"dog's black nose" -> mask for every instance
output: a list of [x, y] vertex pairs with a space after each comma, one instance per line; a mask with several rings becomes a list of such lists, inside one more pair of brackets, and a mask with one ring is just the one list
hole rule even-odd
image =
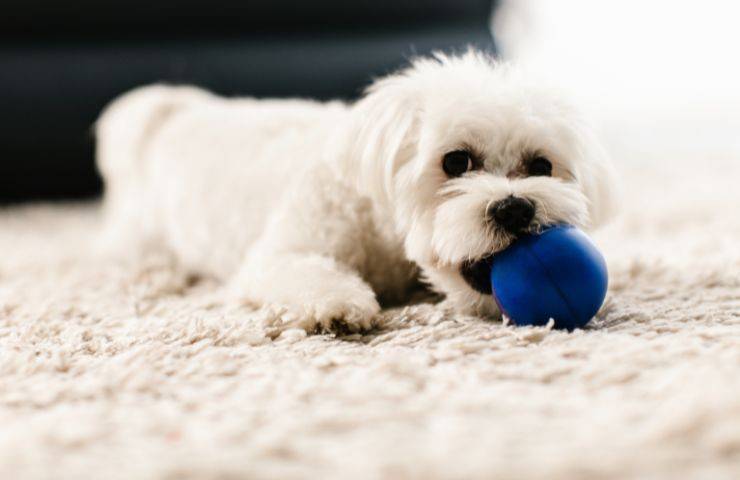
[[530, 223], [534, 217], [535, 209], [533, 203], [526, 199], [514, 196], [511, 196], [494, 203], [489, 207], [487, 213], [490, 220], [496, 223], [510, 233], [518, 233], [525, 229]]

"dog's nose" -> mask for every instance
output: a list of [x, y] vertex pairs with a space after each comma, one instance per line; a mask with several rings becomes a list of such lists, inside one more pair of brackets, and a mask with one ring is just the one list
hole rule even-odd
[[518, 233], [527, 227], [534, 217], [535, 212], [535, 208], [532, 202], [523, 198], [512, 196], [494, 203], [488, 208], [487, 214], [490, 220], [496, 223], [510, 233]]

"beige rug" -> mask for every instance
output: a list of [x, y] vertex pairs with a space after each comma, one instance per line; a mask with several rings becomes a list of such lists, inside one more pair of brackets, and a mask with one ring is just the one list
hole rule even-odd
[[427, 303], [386, 313], [382, 330], [370, 335], [337, 338], [290, 331], [273, 341], [261, 330], [259, 313], [219, 306], [217, 284], [188, 277], [164, 256], [153, 255], [138, 264], [92, 260], [87, 244], [97, 219], [96, 205], [41, 206], [0, 212], [0, 479], [165, 478], [243, 479], [262, 478], [453, 479], [740, 478], [740, 166], [732, 159], [717, 158], [698, 168], [665, 161], [624, 168], [625, 202], [623, 216], [596, 236], [611, 265], [611, 289], [608, 302], [591, 329], [572, 333], [509, 327], [470, 318], [447, 318]]

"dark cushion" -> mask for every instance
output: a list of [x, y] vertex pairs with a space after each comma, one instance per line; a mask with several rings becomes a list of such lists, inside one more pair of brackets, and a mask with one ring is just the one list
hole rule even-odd
[[70, 1], [48, 0], [4, 0], [0, 20], [0, 35], [7, 38], [12, 37], [27, 39], [70, 37], [83, 38], [125, 38], [133, 40], [144, 37], [190, 37], [201, 34], [216, 35], [234, 35], [317, 31], [321, 32], [362, 29], [366, 31], [425, 25], [435, 25], [478, 24], [487, 22], [491, 7], [491, 0], [327, 0], [315, 1], [295, 0], [243, 1], [225, 0], [77, 0]]

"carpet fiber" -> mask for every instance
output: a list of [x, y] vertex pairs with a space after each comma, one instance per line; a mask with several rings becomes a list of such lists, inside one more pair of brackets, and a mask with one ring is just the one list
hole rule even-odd
[[594, 237], [607, 256], [612, 279], [606, 306], [588, 329], [569, 334], [542, 328], [516, 328], [472, 318], [452, 318], [424, 303], [384, 312], [379, 330], [361, 337], [307, 336], [302, 331], [288, 331], [273, 339], [261, 329], [261, 313], [221, 305], [217, 283], [190, 277], [164, 254], [152, 254], [138, 262], [92, 259], [89, 242], [98, 219], [97, 205], [40, 206], [5, 209], [0, 219], [0, 479], [70, 478], [213, 479], [270, 478], [487, 478], [548, 479], [637, 478], [738, 478], [740, 467], [740, 219], [737, 161], [718, 159], [701, 167], [665, 167], [661, 161], [623, 168], [625, 200], [622, 216]]

